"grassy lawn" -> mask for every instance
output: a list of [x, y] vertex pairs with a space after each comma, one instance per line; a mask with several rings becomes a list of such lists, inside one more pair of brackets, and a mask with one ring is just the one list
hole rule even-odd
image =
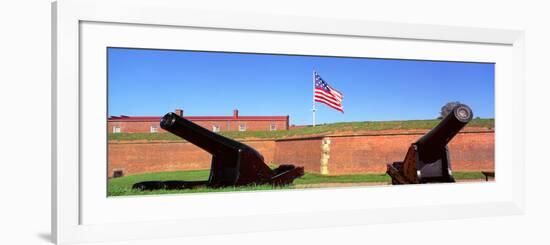
[[[145, 191], [137, 191], [131, 189], [132, 185], [138, 182], [144, 181], [159, 180], [163, 181], [170, 180], [185, 180], [189, 181], [198, 180], [208, 180], [209, 170], [191, 170], [187, 171], [182, 171], [162, 172], [132, 175], [108, 180], [108, 196], [115, 196], [141, 195], [162, 194], [190, 193], [209, 192], [222, 192], [243, 191], [262, 190], [291, 189], [296, 188], [296, 185], [327, 183], [383, 183], [388, 183], [392, 180], [387, 174], [363, 174], [345, 175], [325, 176], [313, 173], [307, 173], [302, 177], [295, 180], [294, 185], [283, 187], [274, 187], [269, 185], [232, 187], [214, 189], [208, 188], [201, 188], [185, 190], [167, 190]], [[455, 172], [453, 174], [456, 180], [465, 179], [484, 179], [484, 175], [479, 172]]]
[[[351, 122], [345, 122], [319, 125], [315, 127], [307, 127], [298, 129], [281, 131], [256, 131], [234, 132], [221, 132], [221, 134], [230, 138], [272, 138], [276, 139], [300, 135], [318, 135], [335, 133], [344, 131], [351, 132], [389, 130], [404, 129], [431, 129], [441, 120], [410, 120], [408, 121], [395, 121]], [[182, 140], [178, 136], [168, 133], [109, 133], [109, 140]], [[488, 128], [490, 129], [494, 128], [494, 119], [473, 119], [468, 125], [468, 127]]]

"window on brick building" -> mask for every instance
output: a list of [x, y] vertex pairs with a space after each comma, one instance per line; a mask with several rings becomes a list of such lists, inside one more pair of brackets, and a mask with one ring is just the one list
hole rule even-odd
[[212, 125], [212, 131], [215, 132], [220, 132], [220, 126], [218, 125]]
[[123, 170], [114, 170], [113, 173], [112, 177], [114, 178], [123, 177], [124, 175], [124, 174]]
[[245, 123], [241, 123], [240, 125], [239, 123], [239, 131], [246, 131], [246, 124]]
[[121, 129], [120, 126], [113, 126], [113, 131], [111, 132], [116, 133], [121, 133]]
[[157, 133], [158, 131], [157, 126], [153, 125], [151, 125], [150, 128], [150, 133]]
[[273, 123], [271, 124], [270, 125], [270, 131], [276, 131], [277, 129], [277, 124]]

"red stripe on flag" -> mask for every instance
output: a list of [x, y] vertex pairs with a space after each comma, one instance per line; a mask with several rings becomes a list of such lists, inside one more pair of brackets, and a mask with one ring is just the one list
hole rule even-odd
[[316, 89], [315, 92], [314, 99], [316, 102], [320, 102], [325, 104], [330, 107], [339, 111], [343, 112], [343, 108], [341, 103], [341, 99], [332, 94], [326, 93], [324, 90], [320, 89]]
[[342, 105], [339, 104], [335, 104], [329, 101], [319, 98], [315, 98], [315, 101], [324, 103], [328, 105], [330, 105], [334, 107], [338, 107], [338, 108], [342, 109]]
[[330, 93], [325, 92], [327, 91], [319, 90], [315, 90], [315, 94], [324, 95], [324, 96], [332, 99], [333, 100], [338, 101], [336, 102], [341, 102], [342, 100], [342, 99]]
[[325, 95], [325, 96], [333, 99], [334, 100], [338, 101], [342, 101], [340, 97], [338, 97], [331, 93], [321, 89], [316, 89], [315, 92], [317, 94], [321, 94]]
[[336, 100], [333, 98], [327, 96], [323, 94], [317, 93], [315, 93], [315, 97], [318, 98], [322, 98], [330, 101], [335, 104], [341, 104], [341, 101]]
[[317, 102], [323, 103], [332, 108], [337, 110], [341, 112], [344, 112], [342, 107], [339, 107], [332, 105], [329, 103], [325, 101], [319, 100], [314, 100]]
[[330, 101], [323, 98], [317, 97], [315, 97], [315, 101], [318, 102], [320, 102], [326, 104], [326, 105], [343, 112], [343, 108], [341, 104], [336, 104]]

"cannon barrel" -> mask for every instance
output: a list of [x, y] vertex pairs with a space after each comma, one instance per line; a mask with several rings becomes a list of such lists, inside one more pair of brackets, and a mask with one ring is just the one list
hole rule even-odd
[[197, 146], [213, 155], [215, 155], [227, 151], [232, 151], [237, 150], [240, 148], [251, 148], [246, 145], [210, 131], [186, 119], [181, 117], [174, 113], [167, 113], [161, 120], [160, 127], [182, 138]]
[[431, 149], [440, 148], [446, 146], [452, 139], [473, 117], [473, 113], [471, 109], [466, 105], [462, 104], [457, 104], [446, 117], [442, 119], [440, 123], [429, 132], [419, 139], [415, 144], [420, 148], [426, 148]]

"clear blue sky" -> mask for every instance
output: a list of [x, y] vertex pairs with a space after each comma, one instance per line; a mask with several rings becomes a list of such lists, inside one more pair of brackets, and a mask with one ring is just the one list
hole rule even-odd
[[186, 115], [230, 115], [233, 109], [238, 108], [241, 115], [290, 115], [290, 124], [312, 124], [312, 71], [313, 67], [330, 85], [344, 94], [344, 114], [317, 102], [317, 123], [324, 123], [348, 121], [365, 121], [431, 119], [436, 118], [442, 106], [448, 101], [458, 101], [470, 105], [476, 117], [494, 118], [494, 64], [451, 62], [305, 56], [182, 51], [108, 48], [108, 115], [160, 116], [177, 108], [183, 108]]

